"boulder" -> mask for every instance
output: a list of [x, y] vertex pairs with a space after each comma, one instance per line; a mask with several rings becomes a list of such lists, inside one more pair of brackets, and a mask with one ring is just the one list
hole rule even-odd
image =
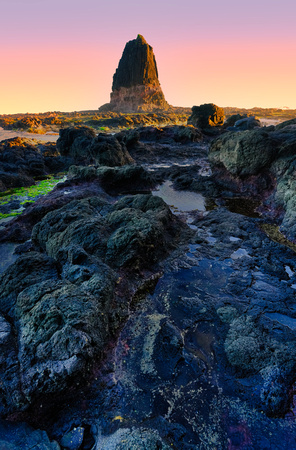
[[[84, 151], [83, 148], [88, 148], [92, 140], [96, 135], [93, 129], [86, 127], [70, 127], [66, 128], [61, 128], [59, 131], [59, 137], [56, 143], [57, 148], [62, 156], [79, 156], [79, 151]], [[77, 139], [77, 143], [72, 151], [72, 147]]]
[[123, 167], [99, 167], [97, 170], [97, 176], [100, 184], [106, 192], [110, 194], [134, 192], [145, 191], [150, 190], [155, 184], [154, 180], [152, 175], [141, 166], [127, 166]]
[[80, 221], [86, 221], [94, 215], [101, 217], [109, 210], [108, 203], [103, 199], [99, 197], [90, 197], [90, 198], [79, 200], [74, 200], [62, 207], [50, 212], [38, 223], [34, 226], [32, 233], [32, 242], [41, 250], [51, 253], [51, 240], [65, 231], [73, 223]]
[[114, 166], [122, 166], [128, 164], [132, 164], [133, 160], [129, 154], [125, 146], [120, 144], [120, 143], [115, 137], [103, 134], [99, 134], [92, 142], [90, 148], [90, 153], [96, 164], [113, 167]]
[[30, 139], [18, 137], [1, 141], [0, 146], [0, 191], [4, 191], [13, 188], [34, 185], [36, 177], [43, 177], [51, 173], [60, 171], [68, 168], [67, 162], [59, 157], [53, 150], [51, 143], [42, 144], [35, 139]]
[[70, 127], [65, 129], [60, 129], [60, 136], [57, 142], [57, 147], [62, 156], [66, 156], [71, 157], [74, 163], [85, 164], [98, 164], [108, 166], [119, 166], [134, 163], [125, 146], [120, 144], [120, 143], [115, 137], [102, 133], [97, 136], [91, 128], [85, 127]]
[[233, 127], [238, 120], [244, 119], [248, 117], [248, 114], [241, 114], [237, 113], [239, 114], [234, 114], [227, 118], [227, 119], [224, 124], [225, 127]]
[[234, 133], [227, 133], [213, 141], [210, 148], [209, 158], [212, 163], [223, 165], [231, 174], [241, 176], [258, 174], [259, 171], [265, 168], [269, 168], [277, 153], [276, 142], [267, 132], [263, 131], [251, 130], [253, 131], [245, 131]]
[[236, 121], [234, 125], [234, 126], [235, 131], [236, 129], [242, 131], [247, 130], [251, 130], [255, 128], [259, 128], [262, 126], [260, 120], [254, 116], [252, 116], [250, 117], [242, 118]]
[[113, 267], [130, 267], [137, 268], [148, 267], [154, 264], [159, 260], [165, 257], [174, 247], [173, 238], [178, 238], [182, 226], [172, 213], [167, 205], [162, 199], [148, 195], [140, 195], [127, 196], [122, 199], [115, 205], [114, 210], [107, 218], [108, 223], [113, 231], [107, 243], [106, 258], [106, 262]]
[[12, 265], [11, 264], [1, 276], [0, 281], [0, 312], [11, 317], [14, 317], [14, 307], [18, 295], [22, 290], [31, 285], [47, 280], [57, 280], [59, 277], [57, 263], [46, 255], [35, 252], [31, 252], [20, 256]]
[[198, 106], [193, 106], [191, 115], [188, 119], [188, 123], [196, 127], [204, 129], [223, 125], [225, 117], [223, 108], [219, 107], [212, 103], [205, 104]]
[[18, 356], [22, 381], [22, 390], [29, 401], [40, 394], [61, 392], [68, 387], [70, 380], [79, 375], [78, 384], [87, 373], [87, 368], [93, 358], [101, 355], [108, 335], [108, 317], [105, 306], [95, 297], [86, 291], [66, 281], [54, 281], [50, 280], [32, 285], [21, 292], [17, 299], [15, 313], [19, 342], [19, 352]]
[[119, 193], [123, 193], [145, 191], [149, 190], [156, 185], [152, 175], [141, 166], [132, 166], [114, 167], [108, 167], [104, 166], [96, 168], [92, 167], [72, 166], [69, 171], [68, 176], [69, 180], [72, 180], [76, 182], [81, 181], [95, 180], [108, 194], [115, 195]]
[[[174, 248], [173, 237], [177, 239], [182, 227], [181, 223], [171, 212], [169, 208], [162, 199], [149, 195], [138, 194], [138, 195], [122, 197], [110, 210], [97, 199], [90, 199], [70, 203], [60, 210], [49, 213], [34, 227], [32, 234], [32, 241], [36, 247], [46, 251], [49, 256], [57, 260], [63, 265], [67, 264], [82, 265], [83, 269], [79, 269], [77, 277], [90, 278], [93, 272], [91, 260], [96, 264], [99, 259], [113, 268], [126, 267], [149, 267], [165, 256]], [[81, 272], [87, 266], [88, 276]]]

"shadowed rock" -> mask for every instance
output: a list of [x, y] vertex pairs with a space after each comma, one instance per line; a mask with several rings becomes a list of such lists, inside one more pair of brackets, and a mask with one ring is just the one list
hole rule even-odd
[[60, 136], [57, 142], [57, 147], [63, 157], [64, 156], [71, 157], [75, 163], [101, 164], [107, 166], [118, 166], [132, 163], [133, 161], [126, 149], [125, 145], [121, 145], [115, 137], [105, 134], [99, 134], [97, 137], [95, 133], [90, 127], [70, 127], [65, 129], [60, 129]]
[[188, 120], [188, 124], [192, 124], [194, 126], [202, 128], [209, 128], [217, 126], [223, 125], [225, 116], [224, 114], [224, 110], [213, 103], [205, 104], [198, 106], [192, 106], [192, 113]]

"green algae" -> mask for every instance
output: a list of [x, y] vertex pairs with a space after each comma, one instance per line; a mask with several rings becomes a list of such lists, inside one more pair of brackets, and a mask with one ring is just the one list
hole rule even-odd
[[266, 234], [271, 240], [275, 242], [285, 246], [296, 252], [296, 244], [293, 242], [287, 239], [281, 232], [279, 226], [272, 224], [261, 224], [260, 227]]
[[19, 215], [23, 212], [23, 205], [30, 203], [34, 203], [37, 199], [46, 194], [50, 192], [59, 182], [63, 181], [63, 177], [59, 176], [59, 177], [50, 176], [49, 178], [36, 182], [36, 184], [29, 187], [22, 187], [13, 189], [0, 193], [0, 207], [8, 204], [13, 201], [19, 201], [20, 206], [19, 209], [13, 209], [7, 213], [0, 213], [0, 220]]
[[13, 217], [17, 215], [21, 214], [22, 211], [19, 211], [19, 212], [15, 210], [12, 210], [10, 213], [6, 214], [4, 214], [0, 213], [0, 220], [5, 219], [9, 217]]

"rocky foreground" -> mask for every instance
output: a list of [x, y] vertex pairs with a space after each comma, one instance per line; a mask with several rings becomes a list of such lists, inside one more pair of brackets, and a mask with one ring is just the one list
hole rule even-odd
[[296, 449], [295, 393], [296, 339], [295, 273], [296, 225], [295, 209], [296, 119], [274, 127], [263, 128], [249, 120], [220, 130], [215, 138], [193, 126], [149, 127], [123, 131], [113, 136], [95, 133], [86, 127], [61, 130], [58, 143], [36, 148], [29, 142], [2, 142], [2, 190], [10, 185], [4, 175], [15, 173], [14, 184], [20, 175], [33, 178], [68, 169], [68, 178], [50, 193], [27, 206], [21, 215], [1, 226], [0, 244], [15, 243], [18, 257], [1, 275], [0, 290], [0, 448], [7, 449], [178, 449]]

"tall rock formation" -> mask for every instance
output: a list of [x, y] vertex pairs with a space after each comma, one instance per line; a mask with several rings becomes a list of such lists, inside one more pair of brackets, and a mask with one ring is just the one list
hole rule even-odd
[[130, 113], [137, 112], [148, 112], [158, 110], [168, 110], [170, 107], [166, 101], [159, 82], [156, 62], [152, 47], [146, 41], [143, 36], [138, 35], [137, 39], [129, 41], [126, 45], [113, 78], [113, 82], [110, 103], [103, 105], [99, 111], [110, 111]]

